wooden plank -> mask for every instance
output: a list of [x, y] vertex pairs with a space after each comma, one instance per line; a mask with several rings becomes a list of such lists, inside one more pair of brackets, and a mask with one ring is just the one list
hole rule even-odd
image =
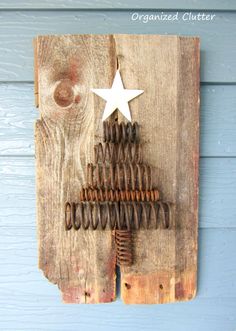
[[[235, 112], [236, 102], [236, 85], [203, 85], [201, 88], [201, 143], [200, 154], [205, 157], [212, 156], [216, 157], [221, 156], [227, 157], [236, 156], [236, 133], [235, 126], [236, 116]], [[13, 84], [0, 84], [0, 122], [1, 134], [0, 155], [34, 155], [33, 132], [33, 124], [38, 115], [33, 105], [34, 102], [33, 97], [34, 92], [32, 84], [23, 84], [15, 83]], [[220, 173], [220, 178], [224, 177], [224, 173]], [[220, 201], [219, 204], [222, 208]]]
[[198, 201], [198, 187], [199, 129], [199, 66], [200, 54], [198, 38], [187, 38], [172, 36], [132, 36], [116, 35], [117, 54], [120, 59], [120, 68], [126, 88], [136, 87], [144, 90], [144, 94], [131, 103], [132, 121], [140, 123], [140, 135], [143, 146], [144, 161], [153, 168], [153, 187], [157, 187], [160, 191], [163, 199], [174, 203], [173, 217], [175, 224], [170, 230], [141, 230], [134, 233], [133, 243], [134, 249], [134, 264], [130, 267], [121, 267], [121, 296], [125, 303], [163, 303], [193, 299], [196, 292], [197, 253]]
[[[216, 13], [216, 18], [212, 21], [174, 21], [150, 21], [146, 24], [141, 21], [132, 21], [131, 16], [133, 12], [127, 11], [104, 11], [106, 12], [83, 10], [85, 11], [16, 11], [3, 11], [0, 15], [0, 41], [2, 52], [0, 52], [0, 81], [33, 81], [33, 56], [32, 39], [39, 34], [63, 34], [68, 33], [72, 34], [81, 33], [124, 33], [169, 34], [192, 35], [201, 37], [201, 49], [202, 53], [201, 68], [201, 80], [204, 82], [236, 82], [236, 42], [235, 13], [225, 12]], [[144, 11], [139, 14], [145, 15], [153, 13]]]
[[39, 249], [39, 267], [50, 281], [57, 284], [62, 292], [64, 303], [89, 303], [110, 302], [115, 299], [115, 255], [113, 234], [111, 230], [104, 231], [65, 231], [65, 201], [78, 202], [79, 198], [79, 191], [86, 182], [86, 165], [94, 160], [94, 144], [102, 139], [102, 123], [99, 119], [101, 115], [97, 111], [101, 106], [98, 101], [95, 108], [92, 94], [90, 90], [92, 86], [102, 85], [107, 86], [111, 84], [116, 68], [116, 59], [113, 55], [115, 51], [115, 44], [112, 36], [99, 36], [86, 35], [82, 36], [38, 37], [37, 41], [40, 118], [36, 123], [35, 132], [36, 143], [37, 191], [37, 210]]
[[158, 1], [158, 3], [154, 0], [147, 0], [144, 2], [140, 0], [134, 0], [120, 1], [118, 2], [114, 0], [92, 0], [88, 1], [84, 0], [72, 0], [68, 1], [62, 0], [41, 0], [40, 2], [36, 2], [33, 0], [11, 0], [11, 2], [1, 1], [0, 5], [0, 9], [54, 9], [52, 10], [60, 9], [64, 10], [69, 9], [137, 9], [141, 10], [144, 9], [164, 9], [168, 10], [172, 9], [181, 10], [181, 9], [202, 10], [206, 11], [207, 10], [236, 10], [236, 6], [233, 1], [227, 0], [223, 2], [219, 0], [209, 0], [206, 2], [202, 0], [198, 1], [192, 0], [182, 0], [177, 3], [173, 0], [162, 0]]

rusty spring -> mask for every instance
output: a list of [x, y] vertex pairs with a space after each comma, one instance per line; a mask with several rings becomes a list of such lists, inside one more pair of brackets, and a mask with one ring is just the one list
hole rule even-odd
[[132, 246], [132, 232], [128, 230], [118, 230], [118, 228], [115, 232], [116, 253], [116, 264], [120, 266], [129, 266], [131, 265], [133, 261]]
[[[104, 122], [104, 139], [105, 145], [99, 144], [95, 148], [95, 162], [97, 163], [101, 162], [122, 163], [138, 163], [142, 162], [140, 145], [138, 144], [139, 138], [139, 131], [137, 122], [133, 124], [116, 123]], [[141, 191], [127, 190], [129, 178], [131, 178], [131, 186], [135, 188], [135, 180], [132, 174], [134, 175], [134, 169], [130, 168], [130, 174], [127, 173], [127, 168], [123, 167], [124, 182], [121, 179], [121, 172], [119, 167], [116, 168], [116, 176], [111, 166], [109, 170], [109, 175], [111, 187], [117, 186], [121, 189], [123, 183], [126, 190], [92, 190], [90, 189], [84, 190], [81, 196], [81, 200], [124, 201], [157, 200], [159, 197], [159, 193], [157, 190]], [[132, 232], [123, 225], [126, 229], [116, 229], [115, 234], [117, 265], [123, 266], [132, 265]], [[103, 178], [107, 178], [105, 176], [106, 171], [103, 165]], [[98, 185], [102, 184], [100, 175], [98, 178]], [[93, 178], [92, 169], [90, 168], [91, 171], [89, 180]], [[139, 176], [139, 186], [142, 186], [142, 181]], [[146, 188], [148, 185], [148, 180], [146, 179]], [[96, 172], [100, 172], [98, 168]]]
[[117, 144], [109, 143], [105, 143], [103, 146], [100, 142], [99, 144], [95, 145], [94, 150], [95, 148], [95, 163], [101, 162], [103, 163], [108, 162], [112, 163], [129, 162], [138, 163], [142, 162], [141, 151], [140, 144], [130, 143], [121, 143]]
[[140, 202], [135, 201], [131, 202], [119, 201], [121, 202], [111, 202], [107, 201], [103, 202], [91, 201], [84, 201], [76, 204], [67, 202], [65, 208], [65, 229], [68, 230], [72, 229], [77, 230], [81, 228], [85, 230], [90, 229], [95, 230], [99, 228], [103, 230], [107, 229], [114, 230], [139, 230], [140, 228], [147, 229], [151, 227], [153, 223], [155, 228], [170, 229], [172, 226], [171, 207], [170, 203], [158, 201]]
[[136, 142], [136, 144], [139, 140], [139, 127], [137, 122], [133, 123], [133, 124], [129, 122], [129, 123], [126, 124], [123, 122], [120, 123], [116, 122], [113, 123], [108, 121], [104, 121], [103, 126], [103, 132], [104, 142], [113, 142], [111, 143], [128, 142], [132, 143]]
[[94, 230], [99, 229], [105, 230], [106, 229], [115, 230], [115, 236], [117, 264], [121, 266], [127, 266], [131, 265], [133, 261], [132, 246], [132, 230], [155, 228], [169, 229], [173, 226], [172, 221], [171, 205], [167, 202], [163, 202], [159, 200], [159, 194], [158, 190], [152, 188], [152, 177], [151, 168], [147, 165], [142, 163], [141, 149], [139, 142], [139, 128], [138, 124], [111, 122], [104, 122], [103, 126], [104, 140], [104, 144], [98, 143], [95, 147], [95, 166], [91, 163], [87, 165], [87, 186], [80, 191], [80, 202], [75, 204], [67, 202], [65, 208], [65, 229], [68, 230], [90, 229]]
[[119, 164], [110, 164], [108, 165], [104, 163], [94, 165], [90, 163], [87, 166], [87, 184], [89, 188], [120, 190], [140, 190], [140, 191], [152, 189], [152, 178], [151, 169], [149, 165], [143, 164], [123, 163]]
[[140, 191], [138, 190], [120, 190], [104, 189], [106, 190], [99, 189], [85, 188], [81, 190], [80, 195], [80, 200], [83, 201], [155, 201], [159, 200], [159, 191], [155, 189], [153, 190]]

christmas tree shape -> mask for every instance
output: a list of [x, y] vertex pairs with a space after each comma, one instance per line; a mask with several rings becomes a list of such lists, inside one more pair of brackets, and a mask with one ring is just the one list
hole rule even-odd
[[103, 230], [109, 229], [115, 231], [116, 250], [117, 262], [118, 265], [131, 265], [133, 261], [132, 246], [132, 231], [137, 231], [140, 229], [160, 228], [169, 229], [171, 220], [171, 210], [170, 203], [161, 201], [159, 191], [152, 187], [152, 176], [151, 167], [143, 162], [142, 157], [138, 123], [130, 123], [105, 121], [103, 133], [104, 137], [103, 142], [95, 145], [95, 162], [87, 164], [87, 183], [80, 193], [80, 203], [66, 203], [66, 230], [73, 228], [76, 230], [82, 229]]

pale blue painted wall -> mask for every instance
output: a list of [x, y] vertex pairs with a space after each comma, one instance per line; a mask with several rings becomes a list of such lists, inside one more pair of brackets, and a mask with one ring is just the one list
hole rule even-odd
[[[131, 0], [112, 1], [108, 0], [37, 0], [0, 0], [0, 331], [27, 331], [114, 330], [136, 331], [140, 330], [181, 331], [236, 331], [236, 2], [215, 0], [202, 1], [184, 0], [179, 1]], [[32, 38], [38, 34], [85, 33], [147, 33], [197, 35], [201, 37], [201, 148], [200, 179], [199, 277], [198, 294], [193, 302], [164, 305], [142, 306], [126, 306], [119, 300], [112, 304], [94, 305], [62, 305], [58, 289], [45, 279], [37, 268], [37, 245], [35, 223], [35, 189], [33, 123], [39, 114], [34, 107], [33, 84], [33, 61]], [[133, 10], [148, 14], [157, 12], [158, 8], [170, 12], [201, 11], [205, 9], [217, 15], [213, 22], [151, 22], [147, 24], [132, 22], [130, 18]]]

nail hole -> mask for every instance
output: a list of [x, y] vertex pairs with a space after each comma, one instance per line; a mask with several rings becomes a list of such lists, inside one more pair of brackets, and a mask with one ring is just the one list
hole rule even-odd
[[131, 285], [127, 283], [124, 284], [127, 289], [130, 289], [131, 287]]
[[90, 293], [86, 291], [84, 293], [85, 296], [90, 297]]
[[163, 288], [163, 285], [161, 284], [160, 283], [159, 287], [162, 291]]

